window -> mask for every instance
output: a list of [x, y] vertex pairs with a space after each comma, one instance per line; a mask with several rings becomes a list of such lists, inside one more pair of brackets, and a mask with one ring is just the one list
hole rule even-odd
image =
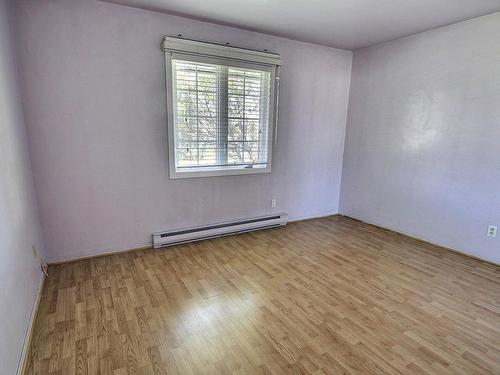
[[[165, 46], [167, 63], [168, 120], [170, 171], [171, 178], [196, 177], [257, 173], [267, 173], [271, 172], [272, 138], [276, 109], [276, 83], [277, 70], [276, 65], [262, 59], [264, 53], [216, 45], [216, 49], [210, 44], [173, 38], [166, 38]], [[191, 53], [192, 45], [204, 48], [201, 53]], [[234, 58], [235, 50], [238, 55]]]

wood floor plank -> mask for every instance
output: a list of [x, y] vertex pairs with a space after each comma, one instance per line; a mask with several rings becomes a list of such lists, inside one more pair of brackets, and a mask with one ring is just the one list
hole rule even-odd
[[221, 238], [157, 250], [141, 250], [51, 266], [45, 283], [28, 358], [27, 374], [153, 374], [500, 374], [500, 268], [402, 235], [339, 216], [289, 223], [286, 227]]

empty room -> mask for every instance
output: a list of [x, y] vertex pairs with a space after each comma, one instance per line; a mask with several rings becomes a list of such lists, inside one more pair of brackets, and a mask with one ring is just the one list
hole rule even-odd
[[0, 0], [0, 371], [1, 375], [254, 374], [417, 374], [421, 375], [500, 374], [500, 179], [500, 0], [204, 0]]

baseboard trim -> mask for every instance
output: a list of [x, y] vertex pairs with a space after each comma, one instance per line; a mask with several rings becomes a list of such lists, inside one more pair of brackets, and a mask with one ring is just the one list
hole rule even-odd
[[500, 263], [484, 258], [474, 255], [465, 251], [452, 248], [445, 246], [440, 244], [434, 243], [428, 240], [408, 234], [399, 230], [374, 223], [365, 220], [354, 216], [349, 214], [345, 214], [339, 213], [339, 215], [348, 218], [382, 229], [396, 233], [412, 239], [444, 249], [461, 255], [499, 267], [500, 267]]
[[[465, 251], [452, 248], [431, 242], [425, 239], [421, 238], [405, 233], [394, 228], [387, 227], [382, 225], [367, 221], [353, 215], [336, 212], [326, 213], [315, 215], [293, 218], [289, 220], [289, 223], [293, 223], [310, 220], [323, 218], [333, 216], [341, 216], [362, 222], [368, 225], [394, 232], [412, 239], [428, 244], [471, 258], [494, 265], [500, 267], [500, 264], [494, 261], [471, 254]], [[131, 252], [151, 249], [152, 245], [148, 243], [143, 245], [128, 249], [115, 250], [100, 252], [96, 254], [92, 254], [68, 259], [56, 260], [48, 261], [48, 265], [55, 265], [76, 262], [82, 260], [90, 259]]]
[[152, 245], [149, 243], [147, 244], [141, 245], [131, 248], [127, 249], [113, 250], [105, 251], [94, 254], [85, 255], [77, 257], [65, 259], [57, 260], [50, 260], [46, 263], [49, 265], [55, 265], [75, 262], [83, 260], [108, 256], [137, 251], [152, 249]]
[[292, 218], [287, 222], [291, 223], [304, 221], [322, 218], [339, 215], [339, 213], [337, 212], [331, 212], [329, 213], [324, 213], [316, 215], [304, 216], [296, 218]]
[[[56, 265], [69, 263], [95, 258], [118, 254], [150, 249], [153, 247], [149, 242], [144, 244], [140, 244], [132, 248], [127, 249], [111, 250], [107, 250], [93, 254], [79, 256], [71, 258], [65, 259], [58, 259], [48, 260], [47, 263], [49, 265]], [[330, 213], [326, 213], [315, 215], [293, 218], [288, 221], [290, 223], [321, 218], [325, 217], [338, 215], [338, 212], [334, 212]]]
[[39, 310], [41, 298], [46, 277], [42, 272], [42, 277], [40, 279], [32, 309], [29, 323], [26, 331], [24, 343], [19, 362], [17, 374], [19, 375], [23, 375], [26, 373], [27, 369], [29, 354], [31, 346], [34, 327]]

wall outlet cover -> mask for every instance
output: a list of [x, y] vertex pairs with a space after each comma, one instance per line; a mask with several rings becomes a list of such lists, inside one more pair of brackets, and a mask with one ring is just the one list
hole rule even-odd
[[487, 236], [495, 238], [497, 233], [497, 226], [491, 225], [488, 226]]

